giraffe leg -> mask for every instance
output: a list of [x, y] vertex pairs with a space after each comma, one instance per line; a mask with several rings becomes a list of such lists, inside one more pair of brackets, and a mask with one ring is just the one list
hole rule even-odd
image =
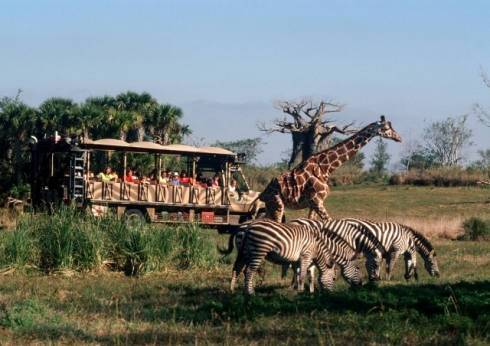
[[266, 216], [278, 222], [282, 222], [282, 217], [284, 210], [284, 204], [281, 199], [279, 195], [274, 195], [272, 199], [269, 200], [266, 204]]
[[310, 214], [308, 215], [312, 216], [312, 212], [316, 212], [316, 213], [320, 219], [327, 220], [332, 220], [332, 218], [331, 218], [326, 210], [323, 205], [323, 200], [321, 200], [316, 197], [315, 197], [309, 200], [310, 207]]

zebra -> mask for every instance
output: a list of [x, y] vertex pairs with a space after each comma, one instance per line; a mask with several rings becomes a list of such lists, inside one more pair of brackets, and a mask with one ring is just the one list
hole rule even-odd
[[[245, 295], [254, 294], [252, 280], [255, 273], [264, 259], [277, 264], [300, 262], [298, 282], [298, 291], [304, 291], [304, 276], [309, 265], [313, 262], [318, 268], [320, 273], [319, 280], [321, 287], [333, 291], [333, 283], [335, 276], [334, 262], [331, 254], [324, 243], [324, 238], [319, 232], [315, 232], [302, 225], [285, 225], [269, 219], [258, 219], [246, 225], [243, 238], [233, 268], [232, 276], [237, 276], [245, 266], [245, 281], [243, 289]], [[224, 255], [231, 253], [233, 248], [234, 238], [237, 232], [230, 235], [227, 249], [218, 249]], [[233, 278], [229, 289], [234, 290]], [[359, 280], [355, 276], [352, 281]]]
[[[358, 254], [358, 252], [353, 248], [343, 239], [335, 234], [330, 234], [330, 237], [326, 232], [325, 242], [333, 256], [336, 263], [339, 264], [343, 278], [352, 285], [357, 285], [358, 283], [350, 279], [351, 278], [359, 276], [359, 267], [355, 264]], [[238, 249], [241, 245], [243, 237], [250, 221], [249, 222], [240, 226], [235, 235], [235, 244]], [[309, 271], [309, 280], [310, 284], [309, 289], [312, 294], [314, 291], [314, 266], [310, 266]], [[322, 229], [319, 225], [323, 221], [312, 221], [311, 223], [305, 222], [303, 226], [312, 227], [316, 227], [317, 231]], [[293, 278], [291, 285], [293, 286], [297, 284], [296, 279], [298, 268], [298, 263], [292, 265], [295, 275]], [[286, 272], [290, 265], [288, 264], [284, 264], [282, 277], [284, 278]], [[236, 273], [232, 272], [232, 281], [236, 280]], [[350, 227], [347, 223], [345, 226]]]
[[[248, 220], [240, 225], [233, 233], [235, 248], [240, 249], [246, 231], [249, 226], [255, 220]], [[237, 274], [236, 270], [233, 270], [231, 279], [230, 290], [233, 291], [236, 283]], [[292, 264], [283, 264], [283, 273], [285, 268], [293, 267], [293, 270], [296, 276], [299, 269], [298, 263]], [[229, 248], [225, 250], [218, 247], [218, 251], [223, 255], [228, 255], [233, 251], [233, 246], [231, 242]], [[310, 293], [314, 293], [314, 282], [311, 276], [312, 273], [309, 269], [308, 273], [310, 274], [309, 279], [309, 289]], [[332, 274], [332, 280], [335, 281], [337, 276], [335, 265], [334, 270]], [[297, 286], [296, 277], [294, 277], [291, 286]], [[229, 241], [233, 241], [233, 237], [232, 236]], [[285, 278], [285, 274], [284, 273], [281, 278]], [[260, 268], [258, 268], [258, 272], [260, 272]]]
[[[424, 267], [432, 277], [433, 276], [439, 277], [440, 275], [437, 262], [436, 253], [433, 247], [426, 237], [425, 238], [422, 234], [410, 227], [405, 225], [400, 226], [411, 236], [414, 241], [415, 245], [417, 251], [424, 261]], [[414, 272], [414, 278], [418, 281], [418, 276], [415, 267]]]
[[[305, 218], [301, 218], [289, 222], [296, 224], [309, 225], [323, 231], [324, 232], [331, 237], [335, 234], [346, 242], [359, 253], [363, 253], [366, 259], [365, 265], [368, 275], [370, 281], [376, 281], [380, 279], [379, 273], [384, 253], [386, 252], [383, 246], [374, 234], [363, 232], [346, 221], [340, 220], [332, 220], [328, 221], [320, 220], [314, 220]], [[283, 266], [283, 275], [284, 277], [288, 268]]]
[[377, 237], [379, 241], [385, 249], [385, 258], [387, 263], [386, 270], [386, 279], [390, 281], [391, 273], [398, 256], [403, 253], [405, 261], [405, 279], [409, 280], [413, 272], [416, 273], [416, 248], [414, 240], [403, 228], [402, 225], [392, 222], [374, 222], [369, 220], [354, 218], [344, 218], [343, 220], [351, 224], [367, 234], [371, 233]]

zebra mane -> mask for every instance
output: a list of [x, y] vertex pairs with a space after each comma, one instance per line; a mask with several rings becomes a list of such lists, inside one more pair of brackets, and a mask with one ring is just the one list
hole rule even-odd
[[408, 226], [404, 225], [402, 225], [411, 235], [419, 249], [429, 254], [433, 251], [434, 257], [436, 254], [432, 245], [426, 237], [424, 236], [419, 232]]

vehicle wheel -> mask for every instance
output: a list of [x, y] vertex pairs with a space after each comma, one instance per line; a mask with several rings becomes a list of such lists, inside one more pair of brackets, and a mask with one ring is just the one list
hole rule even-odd
[[218, 233], [221, 234], [229, 234], [233, 232], [237, 227], [235, 226], [218, 226], [217, 229]]
[[136, 228], [140, 227], [144, 224], [146, 223], [145, 217], [143, 213], [140, 210], [136, 209], [128, 209], [130, 210], [126, 210], [124, 217], [127, 223], [130, 228]]

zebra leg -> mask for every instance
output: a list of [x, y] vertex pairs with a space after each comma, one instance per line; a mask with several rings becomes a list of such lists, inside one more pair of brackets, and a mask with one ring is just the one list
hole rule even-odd
[[253, 277], [256, 271], [249, 265], [247, 267], [245, 271], [245, 280], [243, 290], [243, 294], [246, 295], [251, 295], [255, 293], [254, 291], [253, 282]]
[[306, 274], [310, 265], [312, 261], [310, 256], [305, 256], [300, 259], [300, 271], [298, 275], [298, 292], [303, 292], [304, 290], [304, 285]]
[[387, 256], [386, 279], [386, 280], [390, 280], [391, 276], [391, 273], [395, 264], [396, 260], [398, 256], [398, 252], [397, 251], [393, 251], [389, 253], [388, 252]]
[[255, 293], [254, 291], [253, 282], [253, 277], [257, 271], [263, 261], [265, 254], [255, 254], [255, 258], [249, 258], [248, 265], [245, 271], [245, 280], [243, 289], [244, 295], [251, 295]]
[[241, 272], [246, 264], [246, 258], [243, 252], [243, 249], [239, 249], [239, 251], [232, 270], [232, 276], [230, 286], [230, 292], [234, 292], [236, 281], [237, 276], [240, 275]]
[[314, 284], [315, 271], [315, 267], [313, 264], [309, 267], [308, 271], [309, 287], [310, 293], [314, 293], [315, 283]]
[[405, 265], [405, 279], [408, 281], [410, 279], [412, 272], [414, 273], [414, 277], [418, 280], [418, 274], [416, 274], [416, 257], [415, 253], [408, 251], [404, 253]]

